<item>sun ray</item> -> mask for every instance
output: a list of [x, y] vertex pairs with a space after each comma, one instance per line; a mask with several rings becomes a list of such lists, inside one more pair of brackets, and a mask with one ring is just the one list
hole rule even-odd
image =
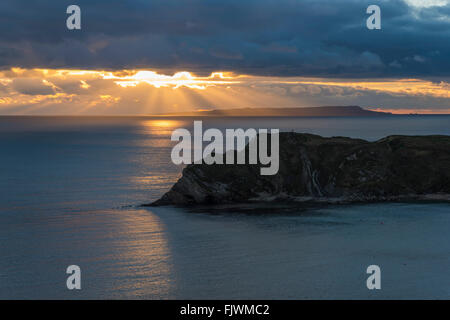
[[[181, 71], [169, 75], [150, 70], [118, 70], [114, 71], [94, 70], [43, 69], [12, 68], [0, 71], [0, 110], [9, 113], [16, 113], [97, 114], [107, 113], [118, 114], [160, 114], [186, 111], [250, 107], [290, 107], [307, 106], [324, 92], [328, 92], [331, 99], [337, 103], [348, 100], [341, 99], [343, 93], [352, 100], [352, 96], [364, 95], [368, 97], [375, 95], [397, 100], [406, 99], [416, 104], [411, 108], [404, 108], [405, 104], [397, 107], [399, 112], [413, 112], [417, 110], [433, 112], [448, 112], [448, 104], [446, 99], [450, 99], [450, 83], [446, 80], [434, 81], [423, 79], [341, 79], [259, 76], [242, 75], [221, 71], [205, 76], [198, 76], [191, 72]], [[397, 110], [391, 105], [378, 105], [374, 102], [370, 107], [382, 110]], [[433, 101], [439, 107], [424, 105], [427, 101]]]

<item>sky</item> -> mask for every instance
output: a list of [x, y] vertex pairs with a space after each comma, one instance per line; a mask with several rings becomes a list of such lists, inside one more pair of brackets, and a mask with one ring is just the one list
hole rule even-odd
[[[0, 114], [112, 114], [148, 114], [223, 108], [264, 107], [303, 107], [329, 105], [359, 105], [369, 109], [402, 113], [450, 113], [450, 0], [153, 0], [97, 0], [59, 1], [1, 0], [0, 5]], [[66, 28], [67, 6], [75, 4], [81, 8], [81, 30], [70, 30]], [[381, 7], [381, 30], [368, 30], [366, 8], [373, 3]]]

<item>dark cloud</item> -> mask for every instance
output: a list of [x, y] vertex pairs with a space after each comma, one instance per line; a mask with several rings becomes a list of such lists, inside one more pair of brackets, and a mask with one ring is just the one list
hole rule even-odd
[[20, 78], [12, 80], [12, 88], [16, 91], [23, 94], [30, 95], [50, 95], [55, 93], [54, 87], [40, 79], [32, 79], [34, 78], [26, 79], [27, 78], [21, 79]]
[[[3, 0], [0, 4], [0, 69], [13, 66], [30, 67], [117, 69], [128, 68], [146, 68], [165, 71], [186, 70], [203, 74], [220, 69], [249, 74], [291, 76], [350, 77], [434, 77], [438, 79], [450, 76], [450, 5], [419, 8], [409, 6], [402, 0], [206, 0], [77, 0], [82, 12], [82, 31], [67, 31], [65, 24], [67, 6], [75, 2], [47, 0], [38, 1], [20, 0]], [[377, 3], [382, 8], [382, 30], [368, 30], [365, 25], [367, 5]]]

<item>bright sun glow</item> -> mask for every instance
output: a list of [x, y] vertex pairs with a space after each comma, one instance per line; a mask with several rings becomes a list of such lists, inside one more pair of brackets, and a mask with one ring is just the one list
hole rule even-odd
[[[205, 76], [199, 76], [193, 73], [182, 71], [171, 74], [165, 74], [150, 70], [119, 70], [115, 71], [95, 70], [37, 69], [12, 68], [0, 72], [0, 112], [16, 114], [41, 114], [45, 112], [49, 114], [162, 114], [201, 110], [266, 107], [292, 107], [316, 105], [322, 104], [320, 99], [328, 99], [331, 103], [348, 104], [359, 97], [381, 95], [393, 100], [407, 99], [416, 104], [414, 109], [407, 106], [402, 111], [394, 102], [383, 105], [371, 104], [370, 107], [385, 110], [392, 109], [401, 112], [447, 112], [448, 108], [437, 108], [433, 111], [426, 105], [426, 101], [445, 101], [450, 98], [450, 83], [445, 81], [436, 82], [420, 79], [336, 79], [242, 75], [225, 72], [215, 72]], [[170, 123], [156, 123], [162, 127]]]
[[103, 74], [103, 79], [112, 79], [116, 80], [115, 83], [123, 87], [134, 87], [142, 83], [150, 84], [156, 88], [167, 87], [172, 87], [174, 90], [184, 86], [193, 89], [203, 90], [210, 86], [213, 86], [221, 84], [234, 84], [240, 82], [232, 79], [234, 78], [221, 72], [212, 73], [209, 77], [196, 77], [188, 72], [177, 72], [172, 76], [159, 74], [153, 71], [138, 71], [132, 75], [121, 76], [110, 73]]

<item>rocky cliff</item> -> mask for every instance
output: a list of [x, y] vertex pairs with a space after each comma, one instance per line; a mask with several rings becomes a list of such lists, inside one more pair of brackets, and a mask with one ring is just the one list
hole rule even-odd
[[254, 201], [305, 201], [335, 203], [424, 199], [450, 200], [450, 136], [390, 136], [374, 142], [342, 137], [325, 138], [317, 135], [293, 133], [280, 133], [280, 167], [278, 173], [272, 176], [260, 176], [260, 165], [190, 165], [185, 168], [182, 176], [169, 192], [152, 205], [182, 205], [236, 203]]

